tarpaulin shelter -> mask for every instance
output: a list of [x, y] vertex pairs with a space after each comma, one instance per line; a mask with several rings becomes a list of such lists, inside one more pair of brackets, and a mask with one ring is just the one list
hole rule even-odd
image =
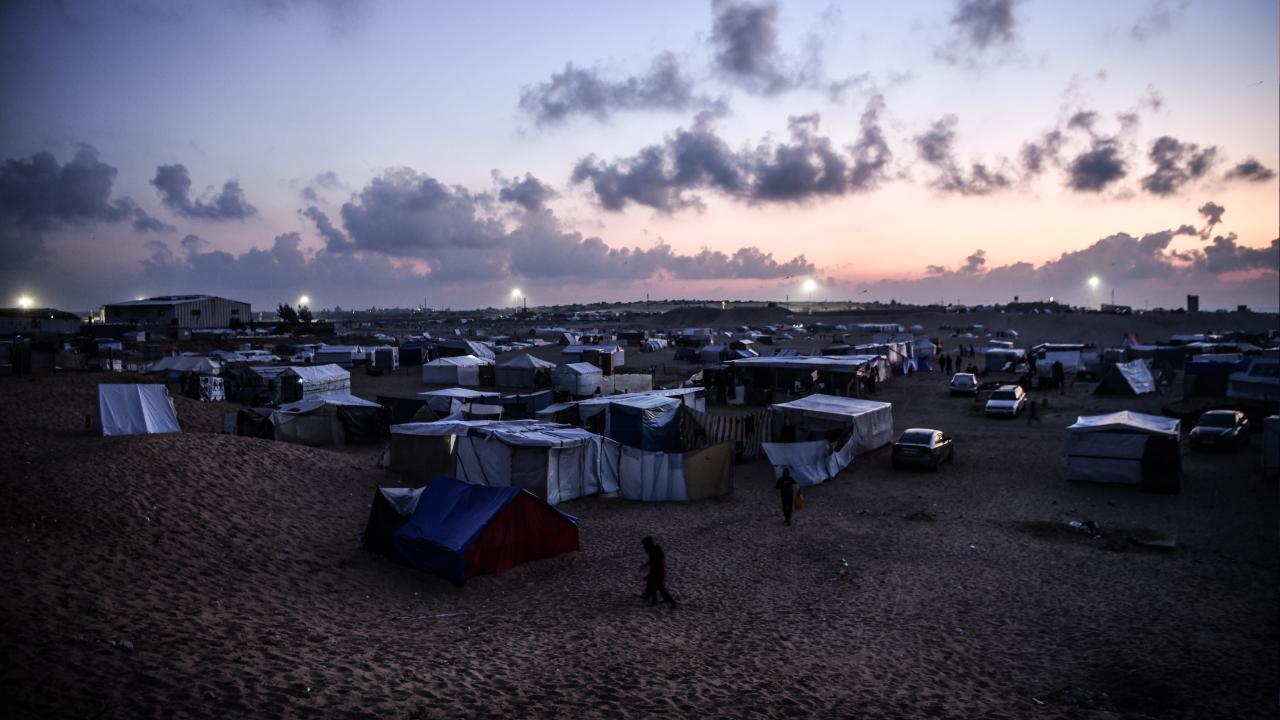
[[[606, 420], [605, 435], [615, 441], [634, 448], [654, 452], [675, 452], [681, 449], [679, 413], [682, 402], [677, 398], [649, 395], [640, 395], [612, 401], [605, 406]], [[593, 406], [580, 406], [580, 412], [587, 413]]]
[[97, 426], [103, 436], [181, 432], [173, 403], [165, 386], [154, 384], [100, 384], [98, 388], [98, 403]]
[[552, 382], [555, 389], [579, 396], [591, 395], [601, 388], [603, 373], [601, 369], [589, 363], [575, 362], [557, 366], [552, 372]]
[[317, 364], [336, 364], [349, 369], [356, 361], [365, 359], [365, 351], [359, 346], [324, 345], [316, 349], [313, 356], [313, 362]]
[[555, 363], [549, 362], [527, 354], [523, 354], [496, 366], [496, 381], [498, 386], [525, 388], [546, 387], [551, 384], [551, 371], [556, 367]]
[[1213, 397], [1225, 397], [1229, 388], [1231, 375], [1249, 370], [1251, 360], [1239, 354], [1215, 353], [1193, 356], [1185, 363], [1183, 382], [1183, 398], [1200, 396]]
[[715, 364], [724, 361], [728, 355], [728, 349], [722, 345], [709, 344], [703, 346], [698, 352], [698, 362], [705, 364]]
[[370, 513], [362, 539], [364, 549], [384, 555], [393, 555], [392, 538], [396, 530], [403, 526], [413, 514], [425, 488], [379, 488], [375, 491]]
[[1098, 394], [1139, 395], [1147, 394], [1156, 392], [1156, 382], [1149, 369], [1143, 360], [1134, 360], [1129, 362], [1112, 364], [1104, 373], [1094, 392]]
[[308, 398], [281, 406], [272, 413], [271, 418], [276, 440], [312, 446], [336, 444], [341, 445], [353, 438], [380, 436], [385, 431], [387, 411], [381, 405], [348, 394], [332, 393]]
[[221, 364], [217, 359], [197, 356], [172, 356], [162, 358], [148, 365], [144, 372], [148, 374], [165, 372], [166, 383], [175, 381], [184, 374], [203, 375], [217, 375], [221, 369]]
[[480, 385], [481, 367], [491, 365], [493, 361], [470, 355], [443, 357], [435, 359], [422, 365], [422, 380], [425, 384], [442, 385], [466, 385], [475, 386]]
[[482, 487], [441, 476], [435, 478], [422, 492], [411, 516], [393, 535], [391, 543], [394, 555], [416, 569], [441, 575], [457, 585], [464, 585], [467, 579], [480, 575], [500, 573], [523, 563], [575, 551], [580, 547], [576, 519], [559, 512], [527, 491], [516, 487]]
[[486, 401], [491, 404], [499, 404], [503, 409], [503, 417], [510, 419], [534, 419], [539, 411], [554, 403], [555, 394], [551, 389], [538, 392], [525, 394], [509, 395]]
[[778, 442], [810, 441], [820, 439], [830, 441], [851, 432], [855, 440], [854, 454], [862, 454], [890, 444], [893, 440], [892, 404], [883, 402], [820, 394], [813, 394], [790, 402], [771, 405], [768, 410], [772, 439]]
[[980, 352], [983, 364], [982, 372], [1018, 372], [1018, 365], [1026, 362], [1026, 355], [1025, 350], [1013, 348], [993, 347], [985, 347]]
[[400, 364], [407, 366], [420, 366], [429, 360], [429, 351], [425, 342], [421, 341], [410, 341], [400, 345], [399, 350]]
[[1147, 491], [1178, 493], [1181, 478], [1180, 423], [1177, 419], [1126, 411], [1102, 415], [1078, 417], [1076, 423], [1068, 427], [1067, 458], [1067, 480], [1136, 485]]
[[378, 395], [375, 399], [377, 403], [387, 409], [389, 413], [389, 422], [393, 424], [411, 422], [415, 417], [427, 404], [423, 398], [404, 398]]
[[351, 376], [349, 371], [336, 364], [318, 364], [305, 366], [295, 366], [284, 368], [280, 375], [280, 390], [279, 401], [288, 402], [326, 394], [339, 393], [346, 394], [350, 392], [351, 384]]
[[436, 340], [436, 350], [440, 357], [452, 357], [471, 356], [490, 361], [495, 360], [495, 353], [490, 346], [482, 342], [471, 340], [451, 338]]
[[418, 398], [424, 400], [430, 409], [439, 413], [449, 414], [463, 405], [475, 403], [487, 404], [497, 400], [500, 396], [499, 392], [473, 390], [468, 388], [455, 387], [443, 389], [420, 392], [416, 394]]

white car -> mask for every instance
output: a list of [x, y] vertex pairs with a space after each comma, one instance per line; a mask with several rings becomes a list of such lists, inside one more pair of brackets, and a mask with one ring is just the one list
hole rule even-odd
[[977, 394], [978, 387], [978, 383], [975, 375], [971, 373], [955, 373], [949, 383], [950, 395], [968, 395], [973, 396]]
[[1025, 392], [1019, 385], [1003, 385], [994, 391], [987, 402], [985, 408], [986, 416], [1005, 416], [1016, 417], [1021, 414], [1028, 401]]

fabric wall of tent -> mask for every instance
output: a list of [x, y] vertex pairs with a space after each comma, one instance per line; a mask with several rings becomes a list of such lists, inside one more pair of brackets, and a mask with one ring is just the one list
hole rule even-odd
[[606, 439], [602, 446], [601, 493], [629, 500], [647, 502], [679, 502], [706, 499], [731, 494], [733, 490], [732, 476], [733, 448], [731, 443], [720, 443], [709, 447], [682, 453], [648, 452]]
[[414, 341], [402, 344], [399, 349], [400, 363], [406, 366], [420, 366], [429, 360], [429, 353], [426, 343], [419, 341]]
[[384, 396], [376, 396], [376, 402], [388, 410], [389, 416], [389, 421], [392, 425], [403, 423], [412, 422], [417, 415], [427, 404], [423, 398], [407, 398]]
[[503, 408], [503, 417], [509, 419], [534, 419], [539, 411], [553, 404], [554, 400], [554, 392], [549, 390], [539, 392], [504, 396], [487, 402], [497, 404]]
[[495, 354], [492, 348], [482, 342], [471, 340], [449, 338], [438, 340], [435, 345], [436, 350], [440, 357], [452, 357], [471, 356], [492, 362], [495, 358]]
[[453, 475], [456, 466], [455, 445], [457, 436], [449, 434], [428, 434], [415, 431], [415, 427], [426, 423], [406, 423], [392, 426], [389, 435], [390, 470], [413, 484], [424, 484], [437, 475], [444, 474]]
[[221, 370], [221, 364], [217, 359], [195, 356], [172, 356], [162, 358], [150, 364], [144, 372], [147, 374], [164, 373], [165, 382], [176, 382], [184, 375], [218, 375]]
[[442, 415], [447, 415], [460, 409], [462, 405], [478, 403], [483, 404], [495, 403], [500, 397], [500, 393], [489, 391], [480, 391], [467, 388], [455, 387], [417, 393], [417, 397], [424, 401], [430, 409]]
[[1074, 481], [1136, 485], [1149, 492], [1178, 493], [1181, 481], [1180, 424], [1176, 419], [1127, 411], [1121, 411], [1104, 415], [1079, 417], [1076, 423], [1067, 428], [1067, 480]]
[[553, 388], [560, 391], [564, 391], [577, 396], [588, 396], [597, 392], [601, 387], [603, 376], [601, 369], [588, 363], [577, 362], [557, 366], [552, 372], [552, 380]]
[[98, 388], [98, 409], [96, 425], [103, 436], [181, 432], [172, 400], [165, 386], [152, 384], [100, 384]]
[[414, 512], [425, 488], [379, 488], [375, 491], [368, 520], [362, 539], [362, 545], [366, 550], [388, 556], [393, 555], [392, 539], [396, 531], [405, 524]]
[[1136, 360], [1125, 363], [1114, 363], [1104, 373], [1094, 392], [1098, 394], [1109, 394], [1133, 396], [1153, 393], [1157, 391], [1155, 380], [1144, 361], [1140, 360]]
[[1236, 373], [1245, 372], [1249, 369], [1250, 360], [1239, 354], [1202, 354], [1191, 358], [1184, 364], [1183, 397], [1225, 397], [1229, 388], [1231, 376]]
[[496, 366], [496, 381], [498, 386], [505, 387], [527, 388], [548, 387], [551, 383], [551, 371], [556, 367], [555, 363], [545, 361], [527, 354], [523, 354]]
[[394, 555], [416, 569], [440, 575], [459, 585], [476, 576], [503, 572], [523, 563], [575, 551], [580, 548], [577, 520], [559, 512], [527, 491], [513, 487], [482, 487], [441, 476], [436, 478], [423, 490], [410, 518], [394, 532], [391, 542]]
[[351, 376], [349, 371], [336, 364], [317, 364], [306, 366], [294, 366], [286, 368], [281, 375], [279, 402], [289, 402], [319, 395], [336, 393], [349, 395], [351, 386]]
[[987, 347], [981, 351], [983, 372], [1018, 372], [1018, 365], [1025, 362], [1026, 353], [1023, 349]]
[[771, 439], [776, 442], [793, 442], [819, 440], [834, 441], [851, 432], [855, 439], [854, 452], [859, 455], [890, 444], [893, 440], [892, 404], [888, 403], [830, 395], [814, 394], [790, 402], [774, 404], [768, 408]]
[[630, 447], [652, 452], [675, 452], [681, 449], [679, 411], [682, 404], [678, 398], [658, 396], [637, 396], [598, 405], [584, 403], [580, 408], [585, 423], [589, 421], [589, 413], [596, 410], [605, 412], [605, 436]]
[[329, 445], [342, 445], [351, 440], [374, 438], [383, 435], [387, 426], [387, 410], [380, 405], [351, 395], [335, 393], [313, 397], [280, 406], [271, 415], [275, 438], [280, 441], [312, 446]]
[[789, 470], [797, 485], [808, 486], [820, 484], [835, 477], [852, 463], [856, 443], [853, 435], [849, 435], [842, 443], [824, 440], [780, 443], [763, 443], [762, 448], [774, 469], [775, 477], [780, 477], [783, 470]]
[[766, 424], [766, 409], [760, 409], [750, 414], [742, 415], [728, 415], [712, 414], [686, 407], [681, 414], [681, 431], [684, 438], [684, 447], [695, 448], [726, 442], [731, 444], [735, 455], [747, 459], [758, 457], [762, 451], [762, 446]]
[[422, 380], [424, 384], [439, 385], [453, 385], [476, 386], [481, 385], [481, 366], [491, 365], [491, 361], [471, 355], [438, 358], [422, 365]]
[[351, 368], [357, 359], [364, 359], [364, 350], [359, 346], [335, 346], [325, 345], [316, 350], [313, 357], [313, 362], [317, 364], [335, 364], [345, 368]]

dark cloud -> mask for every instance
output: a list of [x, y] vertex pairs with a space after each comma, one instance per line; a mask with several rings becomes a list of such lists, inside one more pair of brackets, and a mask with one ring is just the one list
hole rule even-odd
[[878, 95], [869, 101], [861, 119], [860, 137], [851, 148], [837, 148], [830, 138], [819, 133], [820, 115], [814, 114], [789, 118], [789, 141], [761, 143], [751, 150], [734, 151], [703, 121], [690, 130], [680, 129], [662, 144], [646, 147], [632, 157], [606, 163], [591, 155], [576, 164], [571, 179], [575, 184], [588, 183], [599, 207], [616, 212], [633, 203], [667, 213], [703, 206], [697, 191], [713, 191], [747, 203], [803, 202], [825, 196], [836, 196], [874, 189], [885, 177], [891, 155], [879, 122], [884, 102]]
[[1276, 172], [1266, 167], [1254, 158], [1251, 157], [1239, 163], [1226, 173], [1225, 180], [1240, 180], [1252, 182], [1267, 182], [1276, 176]]
[[1067, 129], [1072, 130], [1081, 130], [1092, 133], [1099, 118], [1099, 113], [1091, 110], [1081, 110], [1073, 114], [1067, 123]]
[[1049, 165], [1058, 163], [1061, 150], [1065, 141], [1065, 135], [1057, 129], [1046, 132], [1038, 141], [1025, 143], [1022, 148], [1020, 155], [1023, 172], [1029, 176], [1036, 176], [1047, 170]]
[[1141, 180], [1141, 186], [1148, 192], [1155, 195], [1165, 196], [1175, 194], [1186, 184], [1202, 177], [1207, 173], [1216, 159], [1217, 147], [1201, 148], [1195, 144], [1182, 142], [1170, 136], [1161, 136], [1152, 143], [1148, 156], [1155, 165], [1155, 171]]
[[1203, 239], [1208, 239], [1214, 227], [1221, 222], [1226, 210], [1223, 206], [1218, 205], [1210, 200], [1197, 209], [1199, 213], [1205, 220], [1205, 227], [1199, 233]]
[[1171, 29], [1173, 24], [1183, 13], [1190, 3], [1185, 0], [1179, 0], [1173, 3], [1166, 0], [1156, 0], [1139, 18], [1130, 29], [1130, 35], [1140, 42], [1144, 42], [1156, 36], [1166, 33]]
[[351, 252], [355, 247], [346, 234], [332, 224], [326, 213], [313, 205], [300, 212], [302, 215], [310, 220], [315, 224], [317, 231], [325, 241], [325, 248], [327, 252], [339, 254]]
[[928, 183], [931, 187], [944, 192], [965, 195], [984, 195], [1008, 188], [1013, 184], [1011, 179], [1003, 170], [991, 168], [980, 162], [971, 162], [967, 174], [954, 157], [955, 127], [958, 121], [954, 115], [947, 115], [932, 124], [928, 130], [914, 138], [918, 157], [937, 171], [936, 177]]
[[138, 232], [171, 231], [172, 227], [152, 217], [128, 197], [112, 198], [112, 189], [118, 169], [101, 161], [93, 146], [81, 144], [70, 161], [61, 165], [51, 153], [41, 152], [27, 158], [6, 159], [0, 167], [0, 265], [8, 264], [15, 268], [31, 265], [49, 254], [44, 237], [49, 232], [67, 227], [86, 227], [98, 223], [115, 223], [129, 221]]
[[1077, 191], [1084, 192], [1099, 192], [1115, 182], [1124, 178], [1128, 173], [1127, 165], [1121, 153], [1118, 143], [1114, 138], [1094, 138], [1090, 148], [1076, 156], [1068, 165], [1068, 186]]
[[500, 185], [498, 199], [504, 202], [510, 202], [520, 206], [527, 211], [535, 211], [544, 209], [547, 201], [556, 196], [555, 190], [530, 174], [526, 174], [523, 179], [517, 179], [505, 180], [498, 178]]
[[618, 80], [605, 79], [598, 71], [578, 68], [569, 63], [561, 73], [553, 73], [550, 80], [522, 89], [518, 107], [540, 125], [558, 124], [576, 116], [585, 116], [603, 121], [616, 112], [628, 110], [683, 110], [716, 105], [715, 101], [696, 93], [692, 81], [682, 70], [676, 57], [669, 53], [663, 53], [656, 58], [645, 74]]
[[778, 49], [777, 26], [778, 9], [774, 2], [753, 3], [742, 0], [712, 0], [713, 21], [711, 39], [714, 50], [714, 64], [724, 77], [750, 91], [767, 95], [775, 94], [796, 87], [798, 80], [784, 71], [784, 59]]
[[957, 0], [954, 11], [949, 22], [955, 34], [948, 44], [936, 50], [936, 56], [951, 64], [971, 62], [990, 51], [1012, 47], [1017, 39], [1017, 19], [1013, 11], [1019, 0]]
[[1280, 238], [1273, 239], [1268, 246], [1261, 248], [1254, 248], [1238, 245], [1236, 233], [1231, 233], [1226, 236], [1216, 236], [1210, 245], [1205, 246], [1200, 256], [1196, 258], [1197, 265], [1210, 273], [1216, 274], [1263, 269], [1275, 270], [1280, 267]]
[[331, 190], [345, 188], [335, 171], [324, 171], [314, 176], [300, 192], [303, 199], [309, 203], [316, 203], [321, 202], [320, 190]]
[[211, 195], [208, 200], [190, 197], [192, 182], [187, 168], [181, 164], [158, 166], [154, 177], [151, 182], [156, 188], [164, 205], [178, 214], [189, 218], [219, 221], [228, 220], [242, 220], [257, 213], [256, 208], [248, 203], [238, 181], [229, 180], [224, 183], [221, 192]]

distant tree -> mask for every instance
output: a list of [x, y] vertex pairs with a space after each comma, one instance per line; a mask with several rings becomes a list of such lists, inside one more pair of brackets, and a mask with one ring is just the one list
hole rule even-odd
[[280, 304], [277, 308], [277, 315], [283, 323], [294, 324], [299, 321], [299, 316], [297, 311], [295, 311], [293, 307], [288, 304]]
[[311, 324], [313, 321], [313, 314], [309, 307], [305, 305], [300, 305], [297, 309], [296, 316], [298, 321], [304, 324]]

